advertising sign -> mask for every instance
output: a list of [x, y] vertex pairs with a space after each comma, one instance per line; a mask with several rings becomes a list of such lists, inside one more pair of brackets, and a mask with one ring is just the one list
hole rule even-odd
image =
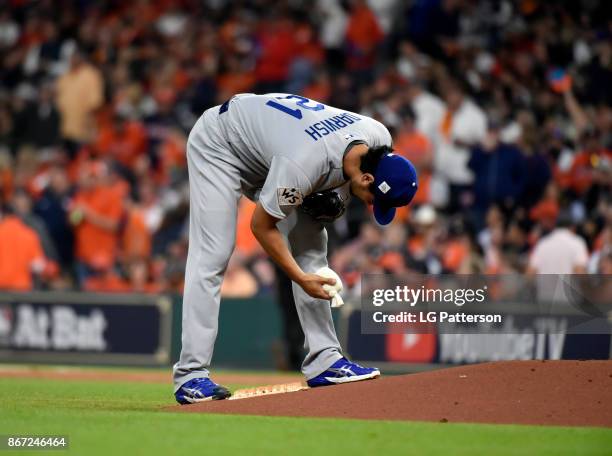
[[0, 360], [7, 362], [59, 362], [97, 364], [103, 363], [122, 364], [168, 364], [170, 355], [172, 305], [169, 299], [159, 296], [46, 292], [48, 293], [0, 293]]

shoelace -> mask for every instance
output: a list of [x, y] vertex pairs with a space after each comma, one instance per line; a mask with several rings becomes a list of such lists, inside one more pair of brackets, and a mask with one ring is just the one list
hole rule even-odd
[[353, 362], [352, 362], [346, 359], [345, 358], [345, 363], [341, 366], [343, 367], [348, 365], [351, 366], [357, 366], [359, 368], [363, 369], [365, 368], [357, 363]]
[[205, 384], [206, 387], [207, 385], [208, 387], [209, 383], [214, 383], [208, 378], [196, 378], [195, 380], [194, 378], [194, 383], [197, 385]]

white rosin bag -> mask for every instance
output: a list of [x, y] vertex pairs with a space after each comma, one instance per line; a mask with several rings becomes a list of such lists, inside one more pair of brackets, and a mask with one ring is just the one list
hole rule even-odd
[[327, 284], [323, 285], [323, 289], [329, 294], [331, 301], [331, 308], [337, 308], [343, 306], [344, 302], [342, 298], [339, 293], [343, 290], [343, 285], [341, 280], [337, 273], [328, 267], [322, 267], [315, 272], [315, 274], [326, 278], [332, 278], [336, 280], [335, 285], [329, 285]]

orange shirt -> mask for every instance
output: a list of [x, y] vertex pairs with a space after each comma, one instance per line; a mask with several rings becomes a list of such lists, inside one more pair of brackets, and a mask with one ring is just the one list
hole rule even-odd
[[260, 24], [260, 28], [257, 34], [257, 38], [260, 45], [260, 52], [255, 71], [255, 75], [258, 81], [277, 81], [286, 79], [290, 65], [294, 58], [297, 44], [295, 34], [295, 27], [292, 21], [286, 20], [276, 20]]
[[383, 33], [373, 12], [366, 6], [361, 6], [354, 9], [349, 19], [346, 32], [346, 36], [347, 40], [360, 49], [367, 52], [372, 50], [384, 37]]
[[582, 151], [576, 154], [571, 167], [568, 171], [555, 170], [555, 176], [556, 180], [562, 188], [569, 188], [573, 190], [578, 194], [583, 194], [592, 186], [595, 170], [602, 160], [612, 161], [612, 151], [603, 149], [597, 153], [591, 153], [587, 151]]
[[147, 283], [140, 286], [135, 286], [128, 281], [123, 279], [115, 273], [110, 272], [104, 275], [91, 277], [85, 281], [84, 288], [86, 291], [106, 293], [132, 293], [134, 292], [141, 293], [153, 294], [162, 292], [162, 287], [152, 283]]
[[250, 72], [237, 72], [233, 73], [224, 73], [217, 78], [217, 84], [221, 92], [229, 98], [232, 94], [247, 92], [251, 90], [256, 81], [254, 74]]
[[559, 212], [559, 205], [557, 201], [552, 199], [542, 199], [539, 203], [532, 207], [529, 213], [530, 218], [535, 221], [541, 221], [547, 219], [553, 220], [553, 221], [557, 219]]
[[94, 276], [87, 279], [84, 284], [85, 291], [119, 293], [124, 292], [126, 293], [130, 291], [129, 284], [119, 276], [113, 273], [109, 273], [101, 276]]
[[409, 253], [414, 257], [420, 258], [424, 256], [425, 251], [426, 247], [425, 238], [422, 234], [416, 234], [409, 237], [406, 244]]
[[148, 258], [151, 253], [151, 235], [146, 225], [144, 211], [139, 208], [132, 208], [128, 214], [127, 221], [122, 238], [122, 253], [125, 257], [130, 259], [135, 258]]
[[426, 159], [431, 149], [430, 142], [426, 136], [417, 131], [410, 132], [412, 133], [405, 132], [398, 135], [394, 142], [394, 147], [395, 151], [409, 160], [417, 167]]
[[317, 37], [316, 33], [310, 25], [306, 23], [298, 23], [294, 33], [296, 38], [296, 54], [314, 63], [320, 63], [324, 60], [325, 52]]
[[445, 268], [453, 272], [457, 271], [468, 254], [468, 247], [465, 243], [460, 240], [451, 240], [446, 246], [444, 250], [442, 258], [442, 262]]
[[411, 211], [411, 207], [410, 205], [406, 205], [406, 206], [397, 207], [396, 210], [396, 214], [394, 218], [393, 223], [406, 223], [410, 218]]
[[45, 259], [41, 244], [36, 232], [23, 223], [18, 217], [10, 215], [0, 220], [0, 289], [7, 289], [25, 291], [32, 289], [32, 271], [38, 261], [40, 268], [44, 267]]
[[111, 156], [126, 167], [130, 168], [141, 154], [146, 153], [146, 144], [147, 140], [144, 126], [138, 122], [126, 122], [123, 131], [119, 131], [111, 127], [103, 128], [101, 130], [96, 143], [96, 148], [102, 156]]
[[402, 254], [398, 252], [391, 251], [383, 254], [378, 261], [378, 264], [383, 268], [388, 271], [397, 272], [401, 271], [405, 266], [404, 258]]
[[[118, 233], [98, 226], [84, 218], [76, 227], [75, 232], [76, 254], [77, 258], [92, 266], [107, 266], [114, 262], [118, 241]], [[74, 203], [85, 205], [90, 210], [113, 221], [118, 222], [122, 216], [123, 206], [121, 199], [117, 198], [117, 191], [111, 187], [101, 186], [89, 191], [82, 191], [76, 194]]]
[[157, 183], [164, 185], [168, 185], [170, 180], [171, 174], [175, 169], [184, 169], [186, 166], [186, 158], [185, 154], [186, 140], [181, 134], [173, 133], [159, 146], [159, 154], [161, 165], [159, 170], [155, 177]]
[[325, 103], [329, 100], [331, 93], [331, 87], [329, 83], [323, 82], [318, 83], [314, 83], [309, 85], [304, 88], [303, 95], [307, 98]]
[[[422, 133], [417, 131], [400, 133], [394, 141], [394, 148], [396, 152], [408, 159], [418, 168], [423, 167], [429, 159], [431, 151], [431, 144], [428, 138]], [[423, 169], [419, 169], [419, 186], [416, 194], [413, 200], [413, 204], [423, 204], [429, 202], [430, 198], [430, 191], [431, 173]]]

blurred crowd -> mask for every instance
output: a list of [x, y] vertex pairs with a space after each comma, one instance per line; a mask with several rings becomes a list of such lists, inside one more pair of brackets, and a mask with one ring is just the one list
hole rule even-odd
[[[6, 0], [0, 8], [0, 288], [160, 292], [181, 291], [187, 250], [188, 191], [184, 149], [188, 132], [203, 111], [240, 92], [289, 92], [377, 118], [391, 130], [396, 151], [413, 161], [419, 172], [419, 189], [412, 207], [401, 210], [393, 225], [382, 230], [362, 204], [353, 201], [346, 216], [330, 226], [330, 265], [353, 287], [363, 272], [480, 273], [612, 273], [612, 25], [605, 0], [577, 1], [513, 0], [240, 0], [105, 0]], [[224, 296], [249, 296], [273, 288], [275, 272], [248, 229], [253, 202], [241, 201], [236, 252], [230, 261], [222, 291]]]

